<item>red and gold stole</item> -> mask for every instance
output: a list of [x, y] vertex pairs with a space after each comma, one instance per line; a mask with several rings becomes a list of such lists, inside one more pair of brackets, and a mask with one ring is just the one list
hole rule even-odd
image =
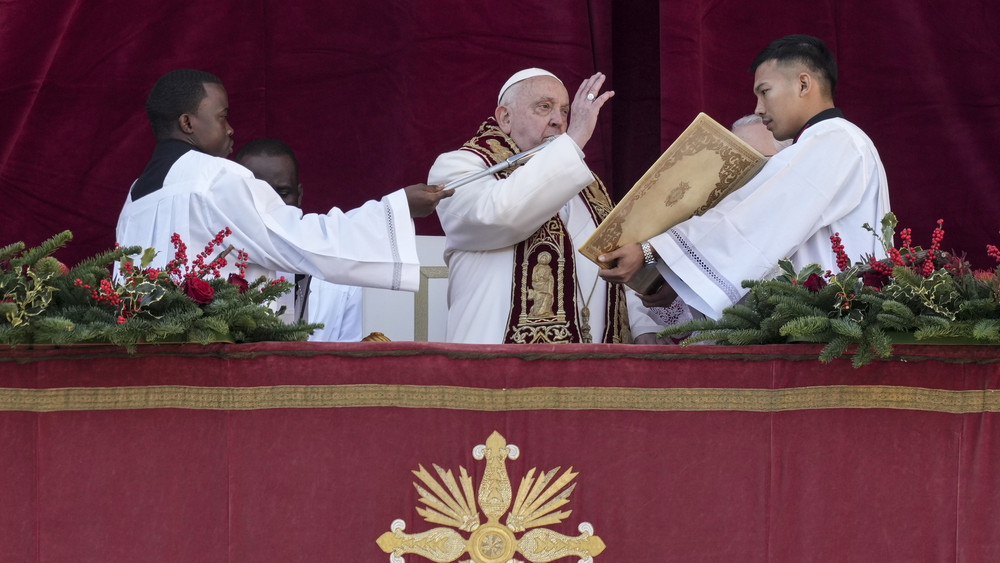
[[[581, 312], [587, 305], [590, 286], [577, 288], [578, 280], [575, 266], [576, 256], [573, 243], [562, 220], [557, 213], [525, 240], [517, 244], [514, 251], [514, 276], [511, 299], [511, 307], [504, 339], [504, 343], [571, 343], [590, 342], [590, 331]], [[490, 167], [520, 152], [512, 139], [502, 132], [494, 118], [489, 118], [480, 128], [475, 137], [463, 145], [462, 149], [478, 154]], [[632, 339], [629, 327], [628, 312], [623, 286], [607, 283], [605, 328], [600, 341], [607, 343], [630, 343]], [[614, 206], [603, 183], [595, 175], [595, 181], [579, 193], [597, 226]], [[498, 180], [507, 177], [513, 170], [496, 173]]]

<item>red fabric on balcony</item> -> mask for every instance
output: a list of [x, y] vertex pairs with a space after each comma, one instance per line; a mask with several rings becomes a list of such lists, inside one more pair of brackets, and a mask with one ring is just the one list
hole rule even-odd
[[572, 515], [549, 529], [575, 537], [579, 522], [590, 522], [607, 547], [594, 561], [988, 561], [1000, 556], [998, 437], [998, 350], [991, 347], [897, 346], [895, 359], [854, 370], [847, 361], [819, 364], [815, 345], [674, 348], [610, 345], [487, 347], [409, 343], [351, 344], [143, 345], [134, 356], [112, 346], [8, 351], [0, 356], [0, 551], [11, 561], [387, 561], [375, 541], [399, 517], [410, 534], [438, 527], [421, 519], [412, 469], [468, 469], [477, 488], [485, 465], [471, 454], [495, 430], [520, 448], [520, 458], [505, 462], [514, 491], [529, 469], [574, 468], [576, 487], [564, 508]]

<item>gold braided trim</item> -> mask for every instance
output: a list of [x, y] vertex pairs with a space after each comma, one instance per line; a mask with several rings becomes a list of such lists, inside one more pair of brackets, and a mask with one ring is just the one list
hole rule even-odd
[[962, 391], [892, 386], [830, 386], [775, 389], [694, 388], [545, 387], [514, 389], [488, 389], [464, 387], [362, 384], [358, 385], [305, 385], [231, 388], [223, 387], [161, 386], [34, 389], [18, 388], [0, 388], [0, 411], [48, 412], [175, 408], [201, 410], [254, 410], [291, 408], [399, 407], [403, 408], [450, 409], [490, 412], [521, 410], [613, 410], [667, 412], [676, 411], [697, 411], [771, 412], [849, 408], [856, 409], [901, 409], [958, 414], [1000, 411], [1000, 392], [993, 390]]

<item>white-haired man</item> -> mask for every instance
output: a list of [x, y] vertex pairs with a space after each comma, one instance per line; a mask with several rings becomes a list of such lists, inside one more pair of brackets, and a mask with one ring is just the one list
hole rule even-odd
[[440, 203], [437, 212], [446, 235], [445, 259], [449, 267], [449, 294], [448, 341], [471, 343], [592, 342], [632, 342], [634, 333], [638, 342], [654, 342], [657, 325], [632, 293], [598, 278], [598, 267], [576, 251], [576, 246], [583, 243], [614, 206], [606, 190], [585, 164], [583, 151], [594, 130], [601, 107], [615, 94], [611, 91], [600, 93], [606, 77], [599, 72], [582, 82], [571, 105], [565, 85], [550, 72], [534, 68], [515, 73], [501, 88], [495, 113], [481, 125], [475, 136], [458, 150], [440, 155], [429, 172], [430, 182], [443, 185], [551, 141], [521, 167], [482, 178], [457, 188], [453, 197]]
[[761, 116], [754, 114], [749, 114], [735, 121], [730, 130], [738, 137], [746, 142], [766, 157], [774, 156], [778, 152], [792, 145], [792, 139], [787, 139], [779, 142], [764, 124]]

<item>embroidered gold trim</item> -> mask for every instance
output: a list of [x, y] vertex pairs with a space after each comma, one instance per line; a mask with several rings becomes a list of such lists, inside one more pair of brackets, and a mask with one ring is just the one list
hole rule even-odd
[[773, 412], [845, 408], [864, 409], [900, 409], [958, 414], [1000, 411], [1000, 390], [972, 390], [960, 391], [911, 387], [869, 385], [806, 387], [782, 389], [566, 387], [535, 387], [516, 389], [486, 389], [469, 387], [361, 384], [357, 385], [304, 385], [231, 388], [227, 387], [158, 386], [34, 389], [22, 388], [0, 388], [0, 412], [20, 411], [27, 412], [93, 411], [176, 408], [198, 410], [259, 410], [285, 408], [335, 408], [388, 407], [465, 410], [491, 412], [526, 410], [615, 410], [660, 412], [697, 411]]

